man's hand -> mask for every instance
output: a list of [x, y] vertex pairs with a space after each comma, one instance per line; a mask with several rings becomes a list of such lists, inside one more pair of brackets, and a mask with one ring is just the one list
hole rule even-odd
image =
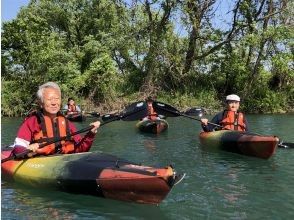
[[202, 118], [201, 121], [202, 124], [206, 126], [208, 123], [208, 119], [204, 118]]
[[98, 128], [99, 128], [101, 123], [99, 122], [101, 121], [97, 121], [92, 123], [89, 125], [93, 125], [95, 127], [92, 129], [91, 130], [92, 133], [97, 133]]

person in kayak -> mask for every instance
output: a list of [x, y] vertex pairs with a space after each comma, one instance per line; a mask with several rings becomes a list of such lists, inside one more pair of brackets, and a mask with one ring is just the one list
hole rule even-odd
[[211, 123], [220, 125], [220, 127], [210, 124], [209, 123], [208, 119], [204, 118], [201, 119], [202, 127], [204, 131], [208, 132], [216, 130], [220, 130], [222, 129], [229, 130], [248, 131], [248, 124], [244, 114], [243, 113], [239, 111], [240, 103], [240, 98], [238, 95], [232, 94], [227, 96], [226, 97], [226, 108], [224, 111], [220, 112], [216, 115], [215, 115], [211, 121]]
[[68, 102], [63, 108], [64, 112], [65, 110], [66, 115], [77, 114], [81, 113], [81, 110], [79, 106], [75, 104], [75, 102], [73, 98], [69, 98], [68, 101]]
[[[95, 135], [101, 123], [98, 121], [91, 123], [93, 127], [83, 138], [80, 135], [70, 136], [72, 133], [76, 132], [76, 128], [74, 124], [66, 119], [60, 112], [61, 102], [61, 91], [59, 86], [53, 82], [47, 82], [39, 87], [37, 94], [40, 110], [31, 113], [23, 122], [18, 131], [14, 144], [13, 154], [21, 153], [27, 150], [32, 150], [35, 154], [48, 155], [58, 153], [65, 154], [72, 153], [85, 152], [89, 151], [94, 140]], [[39, 144], [48, 142], [56, 138], [63, 137], [68, 136], [66, 140], [62, 141], [39, 148]]]
[[143, 120], [156, 120], [160, 119], [160, 118], [156, 111], [154, 110], [153, 105], [153, 101], [154, 99], [150, 96], [148, 96], [146, 100], [144, 101], [146, 101], [148, 113], [147, 116], [142, 119]]

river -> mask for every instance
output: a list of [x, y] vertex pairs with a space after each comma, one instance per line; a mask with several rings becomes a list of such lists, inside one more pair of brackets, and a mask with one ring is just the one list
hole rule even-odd
[[[284, 219], [293, 219], [294, 215], [294, 149], [283, 149], [279, 148], [271, 158], [267, 160], [225, 152], [209, 152], [200, 147], [198, 135], [201, 130], [199, 122], [185, 118], [179, 117], [175, 118], [167, 118], [169, 129], [165, 132], [159, 135], [142, 134], [135, 129], [135, 122], [116, 121], [101, 127], [93, 145], [90, 151], [100, 151], [112, 154], [139, 163], [152, 166], [163, 166], [171, 164], [178, 173], [186, 173], [186, 176], [182, 182], [175, 186], [162, 203], [158, 205], [144, 205], [55, 191], [38, 189], [21, 185], [11, 182], [1, 181], [1, 219], [154, 219]], [[246, 115], [252, 132], [270, 135], [276, 135], [286, 142], [294, 143], [294, 115], [285, 114], [281, 115]], [[6, 146], [13, 142], [22, 118], [1, 118], [1, 147]], [[91, 120], [87, 118], [86, 122], [76, 124], [79, 129], [87, 127]]]

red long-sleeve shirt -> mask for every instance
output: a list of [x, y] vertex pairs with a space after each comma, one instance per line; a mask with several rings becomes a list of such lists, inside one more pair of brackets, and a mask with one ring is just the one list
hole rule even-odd
[[[41, 130], [41, 126], [38, 122], [36, 115], [32, 115], [23, 122], [18, 131], [17, 136], [15, 140], [14, 146], [13, 153], [16, 154], [20, 153], [26, 150], [29, 145], [33, 142], [33, 138], [35, 134], [39, 132]], [[89, 151], [91, 147], [94, 140], [95, 134], [90, 131], [83, 137], [82, 137], [78, 134], [73, 136], [74, 143], [75, 147], [75, 153], [81, 152], [85, 152]], [[77, 131], [75, 125], [71, 122], [69, 120], [69, 126], [70, 132], [71, 134]]]

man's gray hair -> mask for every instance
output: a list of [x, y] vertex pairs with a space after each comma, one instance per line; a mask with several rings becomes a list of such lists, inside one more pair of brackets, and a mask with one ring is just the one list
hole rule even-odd
[[44, 99], [43, 101], [43, 93], [44, 89], [48, 88], [52, 88], [58, 90], [58, 91], [60, 94], [61, 96], [61, 90], [59, 86], [54, 82], [48, 82], [40, 86], [39, 87], [39, 88], [37, 92], [37, 97], [43, 104]]

